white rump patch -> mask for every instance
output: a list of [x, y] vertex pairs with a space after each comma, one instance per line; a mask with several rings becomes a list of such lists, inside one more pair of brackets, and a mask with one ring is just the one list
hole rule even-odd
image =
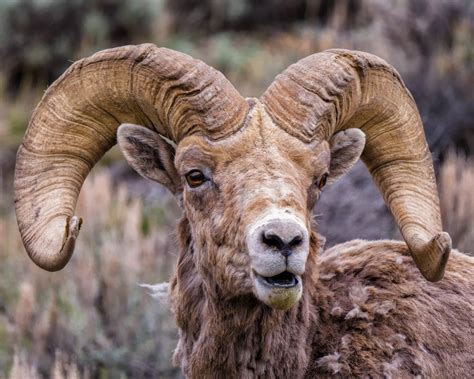
[[168, 282], [161, 282], [163, 283], [151, 284], [145, 284], [143, 283], [138, 285], [142, 288], [145, 288], [150, 296], [156, 299], [161, 303], [167, 305], [169, 304], [169, 295], [170, 287]]

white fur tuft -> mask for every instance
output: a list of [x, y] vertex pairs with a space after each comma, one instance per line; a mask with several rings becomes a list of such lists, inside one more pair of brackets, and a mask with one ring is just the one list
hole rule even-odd
[[145, 284], [143, 283], [139, 284], [140, 287], [145, 288], [150, 296], [158, 300], [160, 303], [168, 305], [169, 303], [169, 295], [170, 287], [168, 282], [163, 282], [151, 285], [153, 284]]

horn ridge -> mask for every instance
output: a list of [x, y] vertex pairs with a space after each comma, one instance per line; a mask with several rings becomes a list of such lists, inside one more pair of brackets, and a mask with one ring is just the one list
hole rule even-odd
[[18, 151], [14, 179], [15, 206], [20, 233], [26, 250], [34, 262], [44, 269], [52, 271], [62, 269], [71, 257], [81, 224], [80, 218], [74, 215], [77, 198], [82, 184], [93, 166], [116, 142], [116, 130], [121, 123], [139, 124], [151, 129], [178, 143], [187, 134], [197, 132], [218, 139], [233, 133], [243, 125], [248, 109], [247, 103], [224, 76], [204, 63], [185, 54], [148, 44], [134, 46], [130, 45], [98, 52], [71, 65], [60, 78], [49, 87], [33, 114], [21, 146]]

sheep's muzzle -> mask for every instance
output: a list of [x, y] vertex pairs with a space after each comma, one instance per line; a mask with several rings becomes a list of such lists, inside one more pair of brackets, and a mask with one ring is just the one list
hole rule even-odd
[[272, 210], [250, 227], [247, 236], [247, 245], [251, 261], [252, 277], [255, 295], [261, 301], [273, 308], [286, 310], [298, 302], [302, 295], [303, 283], [302, 279], [309, 251], [309, 234], [305, 225], [299, 218], [287, 210]]

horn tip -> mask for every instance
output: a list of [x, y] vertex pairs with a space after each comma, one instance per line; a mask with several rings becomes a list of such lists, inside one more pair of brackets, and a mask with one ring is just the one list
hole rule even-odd
[[423, 276], [430, 282], [436, 282], [441, 280], [444, 276], [446, 265], [449, 258], [452, 247], [452, 241], [450, 235], [445, 232], [440, 232], [431, 239], [426, 246], [424, 254], [428, 257], [429, 264], [423, 267], [418, 266]]
[[76, 216], [67, 217], [65, 221], [63, 239], [59, 252], [47, 255], [43, 254], [39, 254], [27, 248], [27, 251], [30, 257], [37, 266], [47, 271], [54, 272], [63, 269], [69, 261], [74, 251], [75, 243], [80, 231], [82, 224], [82, 219]]
[[80, 229], [82, 225], [82, 218], [75, 216], [72, 217], [67, 219], [67, 223], [68, 227], [65, 232], [69, 235], [69, 238], [74, 238], [74, 240], [77, 239]]

